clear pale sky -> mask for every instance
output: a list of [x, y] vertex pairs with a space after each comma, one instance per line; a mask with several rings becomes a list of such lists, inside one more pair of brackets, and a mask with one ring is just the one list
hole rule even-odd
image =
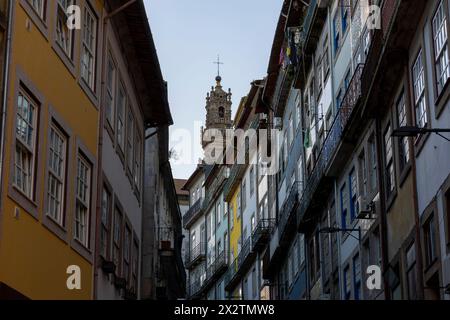
[[[276, 25], [283, 0], [145, 0], [147, 11], [164, 79], [168, 81], [169, 101], [174, 122], [171, 132], [179, 128], [188, 129], [197, 140], [201, 133], [194, 129], [194, 122], [199, 121], [205, 122], [205, 102], [206, 94], [215, 83], [214, 79], [217, 73], [217, 66], [213, 64], [219, 54], [224, 64], [221, 68], [222, 84], [225, 90], [231, 88], [233, 95], [233, 116], [242, 96], [245, 96], [250, 88], [250, 83], [265, 76]], [[172, 164], [174, 178], [188, 178], [195, 168], [197, 162], [193, 160], [190, 165], [180, 165]]]

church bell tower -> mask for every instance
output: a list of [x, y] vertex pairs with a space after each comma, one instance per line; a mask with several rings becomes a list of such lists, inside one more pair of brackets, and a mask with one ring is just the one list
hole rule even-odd
[[204, 150], [211, 141], [205, 141], [205, 130], [212, 129], [219, 129], [222, 133], [222, 137], [225, 137], [226, 129], [231, 129], [233, 124], [231, 119], [232, 113], [231, 109], [232, 105], [231, 97], [232, 97], [231, 89], [228, 89], [228, 92], [224, 91], [221, 83], [222, 79], [220, 75], [220, 66], [221, 62], [219, 60], [215, 62], [218, 66], [218, 73], [216, 79], [216, 85], [211, 87], [211, 91], [207, 93], [206, 102], [206, 121], [204, 130], [202, 132], [202, 145]]

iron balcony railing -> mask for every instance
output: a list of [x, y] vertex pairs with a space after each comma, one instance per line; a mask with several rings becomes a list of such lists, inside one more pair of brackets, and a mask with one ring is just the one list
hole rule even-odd
[[279, 233], [280, 238], [283, 237], [286, 230], [286, 226], [293, 216], [294, 209], [295, 209], [298, 203], [299, 193], [299, 188], [300, 182], [295, 182], [291, 187], [288, 196], [285, 201], [282, 207], [279, 221], [278, 225]]
[[206, 246], [204, 242], [201, 242], [196, 245], [186, 252], [185, 257], [185, 263], [187, 268], [189, 268], [194, 265], [198, 262], [203, 261], [205, 258], [205, 252]]
[[203, 202], [202, 208], [202, 212], [207, 212], [210, 207], [210, 206], [214, 204], [214, 203], [215, 202], [210, 200], [216, 198], [218, 193], [222, 189], [227, 178], [226, 177], [226, 170], [225, 166], [222, 166], [222, 167], [217, 175], [214, 179], [213, 181], [206, 190], [205, 199]]
[[221, 251], [223, 252], [219, 253], [212, 263], [210, 265], [207, 270], [207, 280], [213, 279], [213, 280], [221, 276], [228, 266], [227, 251]]
[[189, 225], [201, 214], [202, 210], [203, 198], [201, 198], [195, 202], [189, 209], [185, 214], [183, 217], [183, 227], [188, 230]]
[[245, 170], [245, 165], [236, 163], [231, 167], [230, 174], [224, 187], [224, 194], [226, 202], [231, 200], [231, 193], [234, 188], [240, 180], [243, 173], [244, 168]]
[[225, 281], [226, 284], [225, 289], [228, 291], [232, 290], [237, 284], [240, 280], [245, 272], [249, 262], [252, 261], [253, 254], [252, 247], [252, 237], [248, 237], [243, 244], [237, 258], [233, 261], [228, 270]]
[[281, 68], [279, 72], [274, 94], [275, 99], [275, 111], [274, 109], [275, 116], [280, 117], [284, 113], [285, 107], [289, 94], [293, 80], [294, 80], [295, 72], [293, 64], [288, 64], [285, 69]]
[[239, 266], [239, 268], [241, 268], [250, 254], [252, 250], [251, 243], [251, 237], [248, 237], [243, 244], [240, 252], [238, 256]]
[[361, 76], [364, 68], [364, 64], [359, 64], [355, 70], [350, 83], [343, 100], [339, 108], [330, 130], [325, 140], [317, 161], [310, 176], [308, 177], [299, 206], [297, 223], [303, 223], [303, 218], [310, 205], [316, 191], [321, 181], [325, 174], [325, 172], [339, 145], [343, 132], [354, 109], [361, 97]]
[[301, 40], [301, 41], [304, 45], [308, 39], [308, 38], [313, 20], [314, 15], [316, 10], [317, 10], [317, 0], [311, 0], [309, 3], [307, 11], [305, 16], [303, 20]]
[[215, 272], [215, 265], [214, 261], [212, 261], [207, 265], [206, 270], [206, 280], [203, 284], [203, 286], [204, 286], [211, 281]]
[[225, 250], [220, 253], [216, 258], [208, 263], [206, 267], [206, 271], [204, 274], [204, 279], [202, 276], [197, 284], [195, 282], [193, 286], [195, 290], [190, 290], [188, 293], [191, 298], [193, 298], [197, 295], [201, 295], [209, 290], [214, 282], [226, 271], [228, 267], [227, 260], [227, 251]]
[[225, 277], [225, 287], [226, 291], [231, 291], [239, 281], [239, 277], [238, 275], [239, 267], [238, 258], [235, 258], [232, 262], [228, 268], [228, 271]]
[[226, 248], [225, 250], [220, 253], [219, 254], [215, 261], [215, 270], [216, 274], [219, 270], [223, 269], [226, 269], [228, 266], [228, 252]]
[[382, 56], [382, 51], [392, 23], [395, 20], [397, 8], [401, 3], [401, 1], [390, 1], [384, 1], [381, 10], [381, 29], [375, 29], [371, 31], [371, 38], [370, 49], [367, 57], [366, 58], [366, 63], [364, 69], [364, 73], [361, 80], [362, 84], [362, 91], [364, 95], [368, 94], [376, 73], [378, 65]]
[[252, 240], [253, 248], [254, 250], [258, 250], [266, 244], [269, 240], [276, 223], [275, 219], [261, 219], [258, 223], [253, 232], [252, 233]]
[[200, 291], [202, 287], [202, 282], [200, 278], [197, 278], [197, 279], [190, 283], [190, 284], [187, 291], [189, 297], [192, 298], [196, 296]]

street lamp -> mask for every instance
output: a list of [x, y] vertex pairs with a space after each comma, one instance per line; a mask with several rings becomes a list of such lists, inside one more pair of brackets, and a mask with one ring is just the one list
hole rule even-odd
[[435, 133], [440, 136], [446, 140], [450, 142], [450, 139], [442, 135], [441, 133], [450, 133], [450, 128], [421, 128], [414, 126], [404, 126], [397, 129], [393, 130], [392, 136], [397, 137], [416, 137], [419, 135], [427, 133]]

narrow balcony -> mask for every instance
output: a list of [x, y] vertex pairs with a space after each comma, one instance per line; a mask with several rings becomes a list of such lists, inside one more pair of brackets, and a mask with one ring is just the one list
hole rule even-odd
[[316, 43], [320, 37], [323, 28], [326, 21], [327, 11], [327, 6], [326, 1], [316, 0], [310, 0], [308, 8], [305, 16], [304, 16], [302, 28], [303, 32], [302, 39], [303, 43], [304, 53], [308, 55], [312, 53], [315, 49]]
[[416, 0], [413, 5], [407, 1], [393, 1], [383, 1], [381, 9], [381, 29], [377, 29], [373, 30], [371, 47], [366, 61], [366, 65], [362, 79], [363, 87], [363, 94], [366, 98], [366, 103], [365, 107], [366, 113], [370, 115], [379, 114], [390, 107], [391, 102], [389, 99], [396, 94], [396, 85], [400, 79], [404, 72], [404, 63], [408, 58], [408, 54], [412, 40], [416, 33], [410, 31], [420, 24], [426, 5], [429, 1], [423, 0]]
[[194, 203], [185, 214], [183, 217], [183, 225], [184, 229], [189, 229], [193, 222], [194, 222], [202, 215], [203, 211], [203, 198], [201, 198]]
[[228, 271], [225, 278], [225, 290], [229, 292], [232, 292], [235, 288], [241, 279], [239, 272], [238, 274], [239, 267], [238, 258], [235, 258], [233, 262], [229, 265]]
[[295, 213], [299, 202], [299, 186], [300, 182], [295, 182], [291, 187], [288, 195], [281, 209], [281, 213], [278, 225], [279, 231], [279, 241], [280, 245], [282, 245], [290, 240], [291, 236], [297, 232], [295, 227], [296, 221], [296, 217]]
[[295, 72], [293, 65], [289, 64], [286, 69], [280, 68], [274, 94], [275, 102], [275, 108], [274, 113], [276, 117], [280, 117], [283, 115], [293, 80], [294, 80]]
[[227, 253], [225, 250], [216, 257], [216, 258], [207, 265], [206, 272], [206, 278], [202, 285], [201, 289], [200, 294], [206, 293], [226, 271], [228, 267], [227, 260]]
[[[305, 187], [297, 212], [297, 221], [299, 229], [303, 230], [308, 227], [306, 221], [309, 221], [307, 214], [313, 211], [312, 209], [323, 206], [322, 196], [326, 195], [331, 190], [333, 178], [326, 174], [328, 168], [335, 159], [335, 154], [341, 143], [343, 133], [346, 129], [347, 124], [349, 120], [353, 115], [355, 110], [361, 99], [361, 76], [365, 65], [361, 64], [356, 67], [353, 75], [343, 100], [338, 110], [329, 132], [320, 151], [317, 161], [311, 174], [308, 178]], [[344, 159], [337, 159], [338, 162]]]
[[302, 18], [301, 23], [301, 30], [300, 44], [298, 50], [303, 57], [300, 57], [296, 70], [296, 76], [294, 82], [294, 87], [300, 88], [305, 84], [303, 80], [306, 75], [302, 72], [308, 72], [311, 66], [311, 61], [310, 56], [314, 53], [323, 28], [326, 23], [328, 0], [310, 0], [306, 13]]
[[239, 253], [237, 257], [229, 267], [229, 272], [227, 276], [225, 289], [228, 291], [232, 291], [237, 285], [242, 278], [248, 270], [256, 255], [252, 250], [251, 236], [243, 244]]
[[239, 164], [235, 163], [232, 167], [228, 178], [224, 186], [224, 195], [226, 202], [230, 202], [233, 195], [233, 191], [237, 186], [240, 182], [245, 171], [246, 167], [244, 164]]
[[201, 242], [187, 252], [186, 251], [185, 260], [185, 265], [187, 269], [190, 269], [194, 267], [200, 263], [205, 260], [206, 256], [205, 254], [206, 244], [203, 242]]
[[261, 250], [266, 246], [270, 239], [271, 234], [275, 226], [275, 219], [260, 219], [252, 234], [252, 240], [253, 250], [257, 252]]
[[228, 267], [228, 251], [226, 250], [222, 251], [224, 252], [219, 253], [219, 254], [214, 263], [214, 269], [213, 278], [216, 279], [220, 278], [226, 271]]
[[239, 270], [238, 272], [242, 275], [244, 275], [249, 268], [253, 261], [255, 257], [255, 253], [252, 249], [252, 238], [248, 237], [244, 242], [242, 246], [241, 250], [238, 256]]
[[200, 278], [197, 279], [190, 283], [189, 287], [188, 285], [187, 295], [189, 298], [190, 299], [197, 299], [199, 296], [200, 292], [202, 288], [202, 282]]

